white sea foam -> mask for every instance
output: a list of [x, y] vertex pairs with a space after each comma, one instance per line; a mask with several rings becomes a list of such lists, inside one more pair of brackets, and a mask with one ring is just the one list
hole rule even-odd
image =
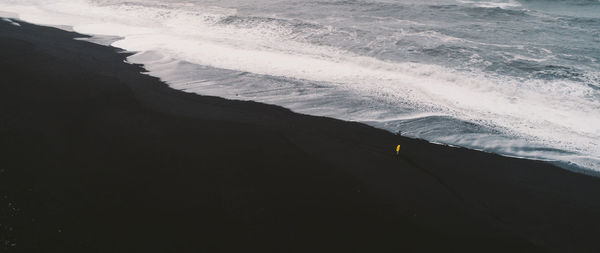
[[2, 18], [2, 20], [11, 24], [12, 25], [17, 26], [21, 26], [20, 24], [15, 22], [12, 20], [8, 18]]
[[500, 8], [504, 9], [509, 8], [519, 7], [522, 5], [518, 2], [513, 0], [505, 1], [476, 1], [460, 0], [459, 2], [467, 4], [472, 4], [475, 6], [483, 8]]
[[[396, 122], [435, 116], [441, 116], [474, 123], [501, 133], [501, 137], [484, 134], [468, 134], [444, 136], [429, 134], [436, 131], [413, 131], [412, 135], [418, 137], [429, 136], [431, 140], [500, 152], [509, 155], [554, 159], [572, 162], [600, 171], [600, 95], [597, 89], [566, 80], [551, 81], [530, 79], [525, 80], [473, 71], [466, 72], [429, 64], [385, 61], [352, 53], [335, 47], [317, 45], [294, 39], [297, 33], [284, 25], [258, 20], [251, 27], [224, 22], [229, 18], [236, 17], [236, 10], [188, 3], [174, 4], [160, 4], [154, 3], [74, 0], [70, 1], [22, 1], [0, 0], [0, 10], [17, 13], [24, 21], [48, 25], [70, 25], [76, 31], [84, 34], [113, 36], [113, 46], [140, 53], [130, 57], [129, 61], [144, 64], [150, 73], [168, 82], [172, 87], [191, 92], [279, 104], [300, 112], [360, 121], [393, 130]], [[209, 67], [216, 75], [211, 78], [186, 70], [187, 63]], [[237, 77], [246, 73], [267, 79], [251, 85]], [[569, 152], [530, 151], [532, 146], [545, 147]], [[360, 108], [343, 100], [353, 96], [358, 97], [362, 104]], [[229, 86], [218, 85], [218, 80], [228, 80]], [[269, 80], [283, 79], [288, 85]], [[307, 28], [311, 33], [316, 28]]]

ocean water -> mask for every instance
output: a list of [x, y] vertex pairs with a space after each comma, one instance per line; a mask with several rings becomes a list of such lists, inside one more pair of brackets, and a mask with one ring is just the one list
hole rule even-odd
[[600, 0], [405, 0], [343, 0], [339, 1], [269, 0], [246, 1], [232, 0], [177, 0], [173, 1], [139, 0], [122, 1], [104, 0], [0, 0], [0, 12], [33, 23], [60, 27], [95, 36], [90, 41], [114, 46], [137, 53], [128, 58], [129, 63], [143, 63], [149, 74], [160, 78], [174, 88], [194, 93], [280, 105], [302, 113], [362, 122], [407, 136], [426, 139], [432, 142], [460, 146], [511, 156], [552, 161], [564, 166], [600, 173]]

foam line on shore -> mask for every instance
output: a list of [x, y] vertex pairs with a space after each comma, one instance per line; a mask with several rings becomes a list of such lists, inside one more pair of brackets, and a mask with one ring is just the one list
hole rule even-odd
[[[1, 9], [17, 13], [24, 20], [40, 24], [69, 25], [77, 32], [94, 35], [119, 36], [115, 41], [102, 41], [138, 54], [128, 58], [130, 62], [144, 64], [151, 74], [159, 77], [174, 87], [186, 87], [185, 91], [207, 94], [207, 86], [188, 87], [179, 81], [198, 82], [189, 76], [183, 79], [173, 68], [184, 62], [236, 72], [283, 79], [308, 85], [317, 83], [333, 88], [332, 90], [363, 97], [374, 97], [386, 104], [393, 104], [412, 111], [391, 111], [398, 114], [437, 114], [484, 126], [512, 138], [525, 139], [532, 143], [577, 153], [597, 162], [581, 164], [594, 169], [600, 168], [600, 140], [599, 90], [568, 81], [520, 80], [474, 72], [466, 72], [429, 64], [386, 61], [352, 53], [342, 49], [293, 40], [298, 32], [276, 22], [257, 21], [258, 25], [248, 27], [232, 25], [226, 22], [239, 17], [235, 9], [211, 7], [191, 4], [181, 5], [155, 5], [145, 2], [124, 3], [79, 1], [28, 1], [24, 3], [9, 1], [0, 4]], [[398, 117], [381, 112], [389, 109], [374, 106], [360, 116], [343, 115], [349, 108], [336, 108], [334, 103], [325, 116], [367, 122], [393, 121]], [[297, 101], [278, 93], [278, 97], [249, 95], [247, 99], [289, 106], [288, 101]], [[323, 110], [307, 110], [302, 112], [323, 115]], [[476, 147], [475, 143], [465, 143], [463, 137], [460, 145]], [[257, 87], [247, 87], [246, 91], [238, 94], [248, 94]], [[268, 91], [276, 91], [275, 86], [263, 87]], [[211, 86], [212, 92], [219, 93], [218, 86]], [[313, 32], [314, 27], [300, 32]], [[85, 16], [80, 13], [80, 9], [86, 9]], [[155, 58], [146, 58], [152, 52]], [[509, 145], [502, 150], [511, 150]]]

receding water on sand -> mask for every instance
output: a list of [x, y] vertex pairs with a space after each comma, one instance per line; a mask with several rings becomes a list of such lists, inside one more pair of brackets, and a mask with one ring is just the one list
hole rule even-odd
[[87, 40], [104, 45], [108, 44], [138, 53], [128, 58], [129, 62], [143, 64], [151, 75], [159, 77], [174, 88], [194, 93], [282, 105], [298, 112], [362, 122], [408, 136], [507, 155], [563, 162], [593, 170], [600, 170], [600, 60], [599, 17], [588, 11], [577, 17], [579, 5], [594, 10], [600, 5], [592, 2], [578, 3], [573, 9], [575, 14], [536, 8], [532, 1], [440, 1], [396, 3], [381, 1], [308, 2], [278, 1], [246, 2], [180, 1], [169, 3], [138, 1], [20, 1], [0, 0], [0, 9], [17, 13], [21, 19], [39, 24], [72, 26], [77, 33], [97, 35]]

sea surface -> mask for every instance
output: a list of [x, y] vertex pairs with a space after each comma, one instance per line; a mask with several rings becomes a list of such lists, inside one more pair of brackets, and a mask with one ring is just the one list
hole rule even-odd
[[362, 122], [410, 137], [422, 138], [433, 142], [465, 147], [504, 155], [552, 161], [560, 165], [592, 172], [600, 172], [600, 0], [500, 0], [496, 1], [448, 0], [341, 0], [257, 0], [253, 1], [219, 0], [184, 0], [166, 1], [144, 0], [116, 1], [108, 0], [0, 0], [0, 16], [68, 29], [95, 36], [88, 40], [137, 53], [128, 58], [128, 62], [144, 64], [149, 74], [160, 78], [174, 88], [194, 93], [280, 105], [297, 112]]

